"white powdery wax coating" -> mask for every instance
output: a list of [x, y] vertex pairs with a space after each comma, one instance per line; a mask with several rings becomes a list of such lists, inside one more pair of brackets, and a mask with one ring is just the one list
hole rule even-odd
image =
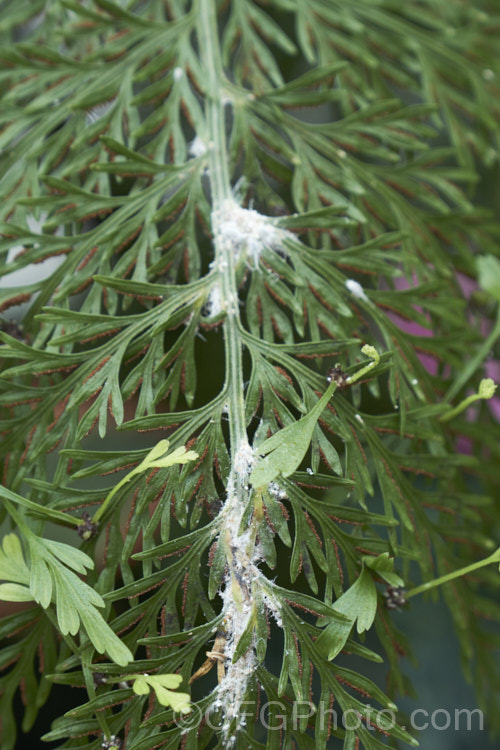
[[243, 440], [240, 444], [234, 458], [233, 465], [234, 471], [241, 480], [245, 480], [248, 476], [254, 463], [254, 453], [251, 447], [247, 441]]
[[219, 280], [217, 280], [211, 287], [208, 297], [207, 302], [207, 317], [214, 317], [218, 315], [223, 311], [222, 296]]
[[196, 136], [190, 144], [189, 149], [189, 155], [195, 158], [203, 155], [207, 152], [207, 147], [203, 141], [199, 136]]
[[254, 210], [242, 208], [236, 201], [230, 199], [223, 202], [221, 209], [214, 214], [213, 219], [214, 230], [221, 240], [229, 245], [235, 255], [239, 256], [242, 251], [246, 253], [247, 257], [253, 261], [253, 266], [257, 268], [261, 252], [264, 247], [283, 250], [283, 241], [290, 233], [274, 225], [270, 217], [265, 216]]
[[364, 301], [369, 302], [370, 300], [366, 295], [360, 283], [353, 279], [349, 279], [345, 281], [345, 285], [349, 292], [355, 297]]

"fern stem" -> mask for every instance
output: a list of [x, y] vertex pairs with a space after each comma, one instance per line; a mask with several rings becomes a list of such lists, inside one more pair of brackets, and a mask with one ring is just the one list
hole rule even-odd
[[[95, 699], [96, 695], [96, 692], [93, 675], [91, 669], [93, 648], [83, 648], [81, 654], [81, 661], [84, 678], [89, 700]], [[104, 738], [108, 741], [111, 736], [110, 729], [103, 711], [95, 711], [95, 715], [100, 727]]]
[[465, 576], [487, 565], [500, 562], [500, 547], [496, 551], [486, 558], [477, 562], [464, 567], [433, 580], [422, 584], [408, 591], [405, 596], [407, 599], [441, 585], [456, 578]]
[[222, 296], [226, 310], [226, 319], [224, 324], [226, 369], [226, 388], [229, 398], [229, 423], [231, 452], [233, 456], [246, 438], [245, 415], [243, 391], [242, 343], [238, 299], [238, 291], [235, 273], [233, 248], [225, 239], [217, 227], [226, 203], [232, 200], [228, 162], [228, 147], [225, 128], [224, 113], [224, 85], [225, 79], [219, 45], [215, 0], [199, 0], [198, 29], [202, 61], [207, 69], [206, 111], [209, 141], [208, 162], [212, 196], [212, 218], [214, 234], [215, 258], [215, 266], [219, 272]]
[[[224, 330], [226, 369], [225, 389], [228, 395], [228, 408], [231, 455], [233, 459], [243, 443], [247, 441], [245, 419], [241, 329], [233, 247], [220, 230], [221, 215], [227, 202], [232, 200], [228, 163], [228, 149], [224, 121], [223, 91], [225, 79], [219, 47], [215, 0], [199, 0], [198, 29], [202, 61], [207, 69], [206, 111], [209, 141], [208, 161], [212, 195], [212, 218], [215, 252], [215, 267], [218, 272], [226, 315]], [[243, 490], [246, 498], [247, 492], [242, 485], [239, 490]]]
[[449, 402], [470, 379], [485, 360], [498, 339], [500, 338], [500, 307], [497, 312], [497, 317], [493, 328], [488, 336], [483, 342], [471, 359], [460, 373], [460, 374], [449, 389], [445, 396], [444, 401]]
[[213, 206], [214, 210], [220, 210], [224, 201], [231, 197], [231, 191], [227, 158], [227, 143], [225, 134], [223, 92], [225, 79], [219, 45], [216, 12], [216, 5], [214, 0], [198, 0], [198, 36], [202, 61], [207, 70], [206, 109], [209, 138], [209, 164]]
[[256, 668], [252, 637], [246, 652], [234, 664], [232, 659], [243, 634], [252, 630], [255, 604], [256, 519], [252, 519], [244, 530], [242, 522], [249, 498], [248, 476], [252, 461], [252, 453], [246, 432], [242, 346], [242, 334], [236, 273], [236, 247], [223, 228], [227, 215], [236, 204], [232, 195], [229, 173], [228, 147], [224, 118], [224, 90], [226, 82], [220, 52], [215, 0], [198, 0], [198, 33], [202, 63], [207, 71], [206, 106], [206, 121], [208, 133], [208, 159], [212, 198], [212, 225], [215, 253], [214, 265], [225, 315], [224, 326], [225, 361], [226, 365], [225, 388], [227, 403], [231, 465], [226, 491], [226, 500], [220, 514], [221, 531], [217, 544], [222, 544], [227, 561], [228, 573], [223, 582], [223, 611], [226, 634], [225, 661], [226, 675], [219, 685], [216, 703], [223, 712], [223, 732], [228, 743], [232, 741], [231, 736], [239, 726], [240, 707], [245, 695], [248, 678]]

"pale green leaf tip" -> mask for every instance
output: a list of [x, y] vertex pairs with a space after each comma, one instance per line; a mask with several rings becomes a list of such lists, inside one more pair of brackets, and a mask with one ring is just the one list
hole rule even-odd
[[150, 689], [148, 684], [144, 678], [139, 676], [135, 676], [134, 682], [132, 688], [133, 686], [133, 692], [138, 695], [142, 695], [150, 693]]
[[376, 365], [380, 360], [380, 356], [376, 349], [372, 346], [367, 344], [362, 347], [361, 352], [373, 360]]
[[116, 651], [110, 651], [109, 647], [106, 649], [108, 654], [112, 661], [113, 661], [120, 666], [126, 666], [134, 660], [132, 652], [120, 640], [120, 649]]
[[0, 601], [21, 602], [25, 602], [34, 600], [29, 588], [20, 584], [8, 582], [0, 584]]
[[155, 446], [151, 450], [144, 460], [135, 471], [143, 471], [152, 468], [166, 468], [176, 464], [184, 464], [199, 457], [196, 451], [188, 450], [183, 446], [178, 447], [172, 453], [168, 454], [169, 440], [162, 440]]
[[146, 695], [152, 687], [159, 703], [166, 707], [170, 706], [175, 712], [188, 713], [192, 710], [190, 695], [186, 693], [176, 693], [169, 689], [176, 687], [181, 683], [182, 679], [180, 675], [176, 674], [145, 675], [135, 674], [127, 675], [127, 679], [133, 680], [132, 690], [138, 695]]
[[497, 388], [497, 386], [491, 378], [487, 378], [480, 381], [479, 385], [478, 394], [480, 398], [488, 400], [492, 398]]

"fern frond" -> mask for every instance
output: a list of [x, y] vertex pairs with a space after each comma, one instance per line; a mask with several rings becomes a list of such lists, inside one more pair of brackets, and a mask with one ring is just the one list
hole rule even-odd
[[[39, 604], [0, 623], [2, 679], [2, 750], [15, 747], [12, 703], [19, 688], [26, 706], [23, 730], [29, 730], [53, 683], [85, 687], [89, 700], [55, 721], [44, 739], [68, 748], [121, 746], [127, 750], [202, 747], [326, 749], [330, 741], [346, 750], [417, 744], [394, 702], [409, 689], [400, 664], [412, 645], [395, 627], [385, 588], [417, 585], [468, 567], [497, 547], [498, 514], [494, 501], [499, 430], [488, 402], [466, 391], [489, 378], [486, 359], [499, 343], [498, 222], [475, 193], [498, 154], [498, 68], [493, 40], [499, 13], [489, 0], [474, 4], [378, 0], [268, 0], [135, 2], [58, 0], [52, 3], [8, 3], [1, 26], [0, 198], [0, 312], [23, 316], [23, 328], [7, 323], [0, 333], [0, 449], [4, 462], [1, 495], [7, 539], [0, 561], [0, 598], [31, 596]], [[499, 676], [489, 652], [498, 648], [497, 576], [491, 569], [442, 586], [461, 643], [463, 663], [493, 721], [498, 712], [493, 688]], [[385, 653], [391, 674], [385, 691], [365, 675], [360, 658], [380, 662]], [[72, 544], [52, 539], [55, 524], [73, 533]], [[25, 558], [8, 532], [15, 526], [26, 541]], [[38, 679], [32, 666], [38, 649], [45, 659]], [[377, 633], [378, 646], [361, 642], [367, 630]], [[259, 709], [268, 705], [267, 736]]]

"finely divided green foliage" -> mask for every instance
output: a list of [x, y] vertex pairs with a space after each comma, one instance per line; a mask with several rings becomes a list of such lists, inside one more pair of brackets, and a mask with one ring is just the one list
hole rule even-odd
[[[86, 687], [89, 701], [56, 720], [45, 738], [65, 747], [99, 748], [110, 735], [126, 736], [126, 749], [214, 747], [233, 732], [237, 747], [377, 748], [414, 738], [375, 713], [407, 690], [402, 655], [411, 649], [383, 605], [382, 586], [426, 582], [486, 558], [498, 545], [498, 512], [493, 502], [500, 448], [500, 431], [485, 401], [449, 420], [440, 419], [482, 380], [484, 363], [499, 340], [498, 222], [473, 199], [479, 171], [498, 160], [499, 70], [495, 46], [500, 22], [495, 3], [287, 0], [217, 2], [213, 0], [105, 0], [33, 2], [6, 2], [0, 23], [0, 248], [2, 277], [57, 256], [61, 264], [13, 286], [0, 285], [0, 311], [30, 300], [22, 336], [0, 331], [0, 448], [4, 462], [3, 517], [23, 538], [4, 536], [0, 572], [5, 598], [21, 598], [28, 585], [40, 605], [2, 620], [0, 666], [12, 665], [0, 679], [1, 750], [14, 748], [12, 701], [19, 688], [27, 705], [22, 729], [30, 729], [53, 683]], [[461, 641], [464, 667], [495, 722], [498, 675], [490, 651], [498, 647], [498, 632], [482, 619], [500, 621], [496, 565], [441, 587]], [[226, 677], [217, 693], [214, 671], [191, 685], [197, 716], [221, 699], [209, 724], [177, 725], [172, 712], [148, 694], [150, 685], [185, 684], [200, 667], [218, 632], [227, 638]], [[244, 728], [224, 711], [224, 698], [240, 688], [255, 713], [260, 701], [277, 701], [288, 718], [282, 732], [264, 732], [250, 714]], [[390, 672], [387, 695], [367, 677], [334, 661], [340, 651], [378, 662], [383, 657], [363, 644], [362, 632], [375, 629]], [[361, 713], [359, 729], [328, 726], [317, 717], [293, 721], [294, 700]], [[99, 522], [97, 533], [56, 555], [49, 522], [77, 529], [84, 509]], [[53, 600], [53, 591], [70, 584], [75, 583], [73, 607]], [[461, 291], [458, 272], [480, 282], [469, 304]], [[134, 450], [114, 447], [113, 426], [135, 438]], [[204, 364], [218, 339], [226, 348], [220, 363]], [[227, 592], [246, 627], [236, 637]], [[235, 685], [232, 667], [249, 667], [250, 678]], [[162, 439], [166, 434], [176, 456], [190, 461], [169, 462]], [[471, 443], [468, 454], [456, 453], [460, 435]], [[336, 363], [342, 367], [327, 387], [326, 372]]]

